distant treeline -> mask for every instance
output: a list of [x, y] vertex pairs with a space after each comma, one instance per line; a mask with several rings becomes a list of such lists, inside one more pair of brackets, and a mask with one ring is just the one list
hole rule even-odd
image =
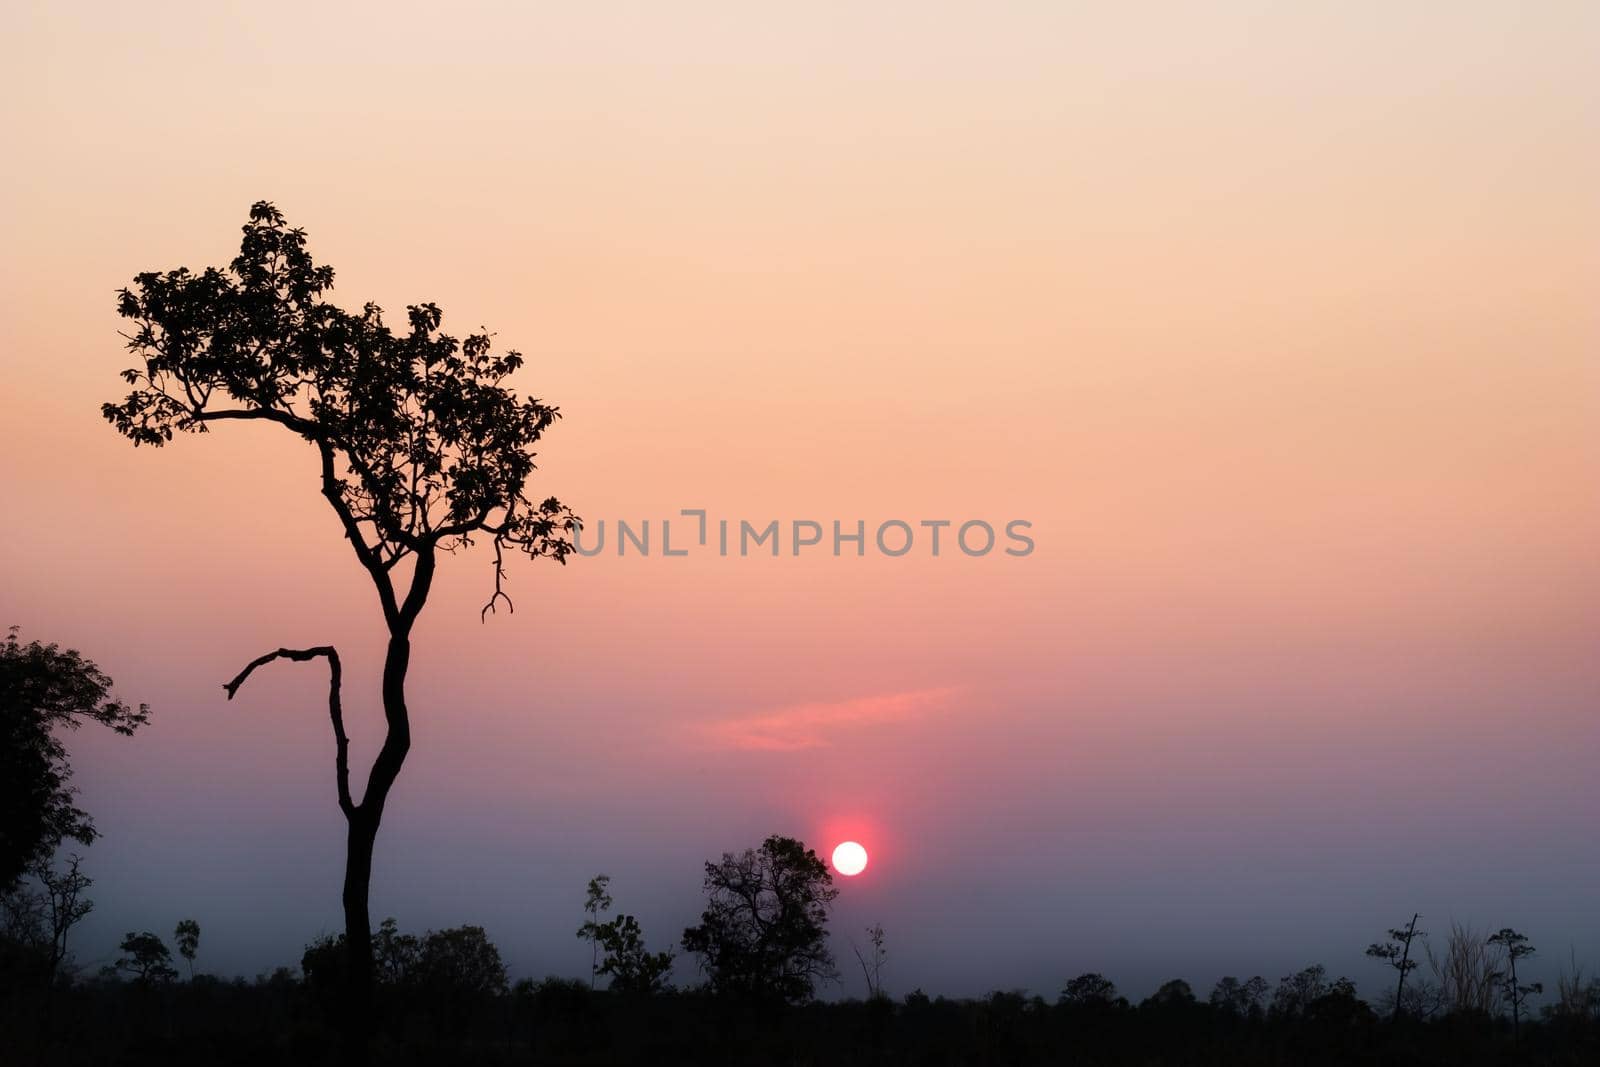
[[[586, 980], [553, 978], [485, 989], [476, 983], [449, 986], [448, 968], [423, 967], [415, 976], [379, 986], [373, 1061], [382, 1064], [1129, 1064], [1305, 1065], [1371, 1063], [1460, 1065], [1516, 1063], [1590, 1065], [1600, 1062], [1600, 1023], [1594, 1015], [1553, 1011], [1523, 1026], [1515, 1043], [1509, 1018], [1473, 1012], [1388, 1020], [1338, 982], [1326, 983], [1318, 967], [1287, 980], [1289, 991], [1245, 1012], [1226, 981], [1210, 999], [1198, 998], [1177, 980], [1135, 1006], [1093, 976], [1053, 1001], [1008, 991], [963, 1001], [923, 995], [791, 1005], [715, 994], [704, 988], [651, 994], [592, 990]], [[198, 976], [192, 980], [149, 982], [98, 979], [8, 997], [3, 1024], [7, 1064], [323, 1064], [342, 1060], [336, 987], [282, 968], [253, 982]]]
[[[759, 849], [707, 864], [708, 910], [681, 942], [703, 958], [691, 984], [675, 988], [666, 981], [674, 953], [646, 953], [638, 923], [628, 915], [604, 919], [612, 904], [608, 877], [590, 880], [579, 936], [595, 946], [590, 977], [510, 980], [498, 949], [481, 926], [465, 926], [410, 935], [388, 918], [374, 937], [376, 984], [370, 1059], [377, 1064], [1059, 1064], [1571, 1064], [1600, 1064], [1600, 985], [1573, 966], [1536, 1014], [1512, 996], [1512, 964], [1532, 951], [1514, 930], [1483, 936], [1454, 923], [1437, 951], [1423, 947], [1427, 976], [1412, 974], [1410, 946], [1426, 936], [1412, 923], [1366, 953], [1395, 967], [1396, 987], [1370, 1004], [1350, 982], [1315, 964], [1276, 981], [1225, 976], [1204, 996], [1177, 979], [1135, 1004], [1102, 975], [1089, 972], [1070, 979], [1053, 999], [1009, 990], [970, 1000], [928, 996], [919, 989], [896, 999], [883, 992], [887, 933], [875, 925], [856, 954], [868, 997], [819, 1002], [809, 982], [836, 979], [819, 927], [791, 923], [809, 957], [784, 959], [777, 941], [742, 943], [738, 915], [718, 909], [718, 880], [733, 874], [741, 891], [756, 886], [770, 863], [808, 863], [798, 843], [775, 837]], [[320, 936], [306, 946], [298, 968], [284, 967], [250, 981], [194, 973], [202, 929], [191, 919], [178, 923], [173, 938], [189, 976], [181, 975], [166, 941], [152, 932], [128, 933], [115, 963], [88, 977], [51, 961], [45, 942], [20, 939], [13, 891], [10, 920], [0, 940], [0, 1023], [9, 1064], [312, 1064], [348, 1062], [345, 947], [340, 936]], [[828, 884], [820, 879], [810, 887], [814, 907], [827, 902]], [[787, 867], [783, 893], [807, 891]], [[757, 957], [773, 965], [759, 981]]]
[[[1314, 964], [1272, 983], [1261, 977], [1224, 977], [1204, 996], [1177, 979], [1135, 1004], [1097, 972], [1070, 978], [1053, 999], [1006, 990], [973, 1000], [886, 993], [890, 934], [877, 924], [850, 942], [866, 997], [826, 1003], [815, 996], [842, 981], [829, 948], [829, 908], [837, 894], [826, 866], [799, 841], [775, 835], [756, 847], [705, 864], [706, 910], [669, 951], [651, 951], [634, 916], [612, 912], [611, 879], [601, 874], [589, 881], [576, 934], [592, 947], [589, 976], [511, 981], [498, 948], [482, 927], [469, 925], [411, 935], [387, 918], [372, 938], [374, 987], [358, 1049], [352, 1052], [348, 946], [342, 934], [315, 938], [298, 962], [257, 978], [224, 980], [195, 969], [205, 944], [200, 923], [184, 918], [168, 939], [149, 931], [127, 933], [115, 962], [88, 976], [72, 965], [66, 936], [91, 907], [76, 858], [64, 870], [45, 864], [0, 896], [0, 1030], [8, 1064], [316, 1064], [366, 1060], [380, 1064], [1230, 1064], [1600, 1064], [1600, 986], [1573, 963], [1550, 992], [1518, 976], [1517, 964], [1535, 953], [1527, 937], [1508, 927], [1486, 936], [1456, 922], [1433, 943], [1415, 918], [1364, 953], [1393, 974], [1393, 986], [1369, 1004], [1350, 981]], [[677, 986], [670, 980], [679, 950], [698, 961]]]

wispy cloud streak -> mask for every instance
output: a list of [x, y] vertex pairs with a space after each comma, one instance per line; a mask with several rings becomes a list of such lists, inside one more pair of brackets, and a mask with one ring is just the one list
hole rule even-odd
[[800, 704], [703, 724], [704, 733], [718, 746], [745, 750], [790, 751], [829, 746], [841, 734], [883, 724], [910, 721], [946, 710], [958, 689], [938, 688], [869, 696], [844, 701]]

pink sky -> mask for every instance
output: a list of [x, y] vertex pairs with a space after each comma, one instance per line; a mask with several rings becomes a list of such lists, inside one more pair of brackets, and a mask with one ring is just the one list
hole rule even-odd
[[230, 706], [219, 686], [260, 651], [331, 641], [346, 655], [357, 762], [376, 747], [377, 607], [317, 491], [307, 450], [268, 428], [243, 426], [137, 453], [98, 417], [125, 366], [112, 294], [138, 270], [225, 263], [252, 200], [273, 198], [338, 273], [339, 303], [437, 301], [458, 334], [486, 326], [530, 357], [518, 385], [562, 407], [535, 484], [593, 519], [659, 520], [695, 506], [733, 520], [1029, 519], [1032, 556], [594, 558], [513, 568], [517, 613], [477, 621], [491, 573], [482, 552], [451, 560], [418, 632], [412, 699], [417, 740], [380, 838], [374, 909], [414, 927], [483, 921], [521, 973], [576, 972], [582, 884], [598, 870], [663, 943], [695, 917], [701, 861], [785, 831], [824, 849], [855, 835], [875, 859], [840, 901], [843, 929], [885, 922], [900, 983], [967, 993], [1103, 970], [1128, 983], [1305, 965], [1369, 977], [1359, 948], [1414, 911], [1527, 928], [1551, 956], [1600, 958], [1592, 901], [1600, 584], [1600, 322], [1592, 292], [1600, 263], [1600, 102], [1591, 63], [1600, 14], [1592, 4], [1235, 4], [820, 7], [782, 17], [734, 5], [329, 9], [317, 4], [9, 9], [0, 275], [0, 478], [7, 502], [0, 621], [84, 649], [156, 717], [138, 738], [76, 737], [83, 796], [107, 833], [85, 864], [100, 881], [83, 955], [195, 913], [217, 969], [251, 971], [294, 960], [307, 937], [338, 924], [339, 824], [317, 672], [277, 666]]

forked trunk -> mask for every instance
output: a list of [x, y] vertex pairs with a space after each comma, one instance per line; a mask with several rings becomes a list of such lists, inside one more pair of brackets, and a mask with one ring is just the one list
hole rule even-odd
[[[342, 713], [342, 665], [336, 649], [330, 645], [301, 649], [281, 648], [257, 657], [224, 687], [230, 701], [254, 670], [281, 657], [298, 663], [325, 657], [330, 669], [328, 707], [336, 745], [335, 776], [339, 806], [347, 821], [347, 860], [342, 900], [345, 915], [346, 969], [342, 1009], [347, 1061], [365, 1063], [368, 1036], [372, 1033], [374, 980], [369, 894], [374, 847], [386, 800], [410, 748], [410, 729], [404, 690], [410, 655], [409, 631], [427, 597], [435, 567], [432, 551], [419, 554], [411, 587], [403, 604], [396, 606], [386, 570], [372, 564], [390, 629], [382, 680], [382, 697], [386, 728], [385, 739], [373, 763], [361, 802], [356, 804], [350, 787], [349, 744]], [[371, 562], [370, 553], [363, 553], [363, 562]]]

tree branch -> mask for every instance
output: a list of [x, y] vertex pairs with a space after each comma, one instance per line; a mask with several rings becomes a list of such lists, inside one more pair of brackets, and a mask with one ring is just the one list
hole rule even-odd
[[501, 524], [498, 528], [486, 526], [487, 522], [493, 508], [485, 507], [473, 518], [434, 529], [428, 534], [428, 540], [436, 544], [441, 541], [477, 532], [504, 533], [505, 524]]
[[289, 413], [271, 409], [229, 409], [217, 411], [208, 411], [198, 410], [191, 399], [191, 418], [198, 423], [219, 420], [264, 420], [276, 422], [307, 436], [313, 435], [316, 429], [315, 423]]
[[337, 651], [331, 645], [303, 649], [281, 648], [258, 657], [245, 666], [233, 680], [223, 685], [230, 702], [245, 681], [255, 669], [280, 658], [304, 662], [320, 657], [328, 658], [330, 673], [329, 700], [329, 712], [336, 742], [336, 780], [340, 810], [349, 818], [354, 816], [356, 809], [349, 789], [348, 741], [342, 717], [341, 695], [342, 667]]
[[510, 613], [514, 613], [514, 604], [509, 595], [505, 594], [502, 587], [506, 574], [504, 567], [503, 554], [504, 535], [496, 534], [493, 541], [495, 555], [494, 568], [494, 593], [480, 613], [480, 622], [486, 621], [487, 614], [495, 611], [497, 602], [504, 599]]
[[334, 509], [359, 560], [372, 577], [378, 593], [386, 622], [392, 631], [398, 622], [400, 613], [389, 571], [363, 537], [356, 521], [341, 493], [335, 468], [333, 446], [319, 439], [318, 446], [322, 462], [322, 492]]

